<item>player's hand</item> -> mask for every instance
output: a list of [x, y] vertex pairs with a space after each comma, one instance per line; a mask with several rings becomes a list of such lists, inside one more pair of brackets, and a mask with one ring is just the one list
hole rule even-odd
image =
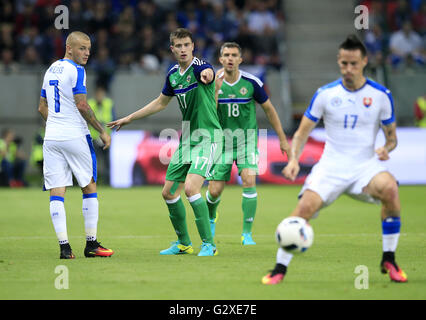
[[220, 89], [223, 83], [224, 77], [224, 68], [221, 68], [221, 69], [217, 71], [215, 79], [215, 87], [216, 93]]
[[385, 147], [381, 147], [375, 150], [375, 151], [378, 156], [379, 160], [383, 161], [388, 160], [390, 159], [388, 151]]
[[287, 140], [283, 140], [281, 141], [280, 142], [280, 149], [283, 155], [284, 155], [285, 153], [290, 161], [289, 153], [290, 155], [290, 146]]
[[300, 170], [300, 168], [299, 164], [297, 160], [290, 160], [287, 165], [286, 165], [282, 171], [282, 173], [286, 179], [293, 181], [295, 181], [296, 178]]
[[111, 138], [109, 134], [105, 131], [104, 132], [100, 134], [100, 137], [102, 141], [104, 144], [103, 150], [105, 150], [109, 148], [111, 144]]
[[212, 82], [214, 77], [214, 71], [210, 68], [203, 70], [200, 75], [201, 76], [201, 80], [204, 84], [208, 84]]
[[107, 127], [113, 129], [111, 128], [116, 128], [116, 131], [119, 131], [121, 128], [123, 126], [130, 123], [131, 121], [129, 117], [125, 117], [120, 119], [107, 123], [109, 124], [106, 124]]

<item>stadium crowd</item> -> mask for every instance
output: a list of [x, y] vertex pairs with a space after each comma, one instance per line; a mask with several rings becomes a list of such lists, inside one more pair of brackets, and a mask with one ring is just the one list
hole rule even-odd
[[364, 32], [364, 40], [368, 50], [370, 63], [373, 67], [385, 64], [390, 65], [394, 71], [404, 70], [409, 69], [413, 70], [424, 69], [426, 65], [426, 2], [422, 0], [360, 0], [359, 4], [367, 6], [369, 10], [369, 29]]
[[[101, 79], [106, 79], [107, 86], [115, 70], [120, 69], [151, 72], [162, 72], [169, 66], [173, 59], [170, 52], [168, 34], [179, 26], [187, 28], [194, 33], [196, 45], [196, 54], [210, 61], [216, 61], [217, 49], [223, 41], [236, 41], [246, 49], [244, 58], [247, 63], [279, 68], [281, 63], [278, 51], [277, 31], [283, 21], [282, 2], [277, 0], [260, 1], [256, 0], [166, 0], [159, 1], [151, 0], [108, 0], [92, 1], [70, 0], [0, 0], [0, 44], [1, 60], [0, 69], [4, 72], [15, 72], [20, 69], [27, 70], [41, 65], [45, 66], [64, 56], [64, 41], [68, 33], [75, 30], [82, 30], [90, 35], [92, 42], [92, 55], [87, 69], [96, 71]], [[69, 30], [57, 30], [53, 22], [56, 16], [54, 10], [57, 5], [66, 5], [69, 10]]]

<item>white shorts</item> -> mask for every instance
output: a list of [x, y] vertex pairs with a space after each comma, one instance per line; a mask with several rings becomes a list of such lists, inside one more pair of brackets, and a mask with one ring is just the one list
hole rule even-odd
[[72, 174], [75, 177], [80, 187], [86, 187], [92, 180], [92, 176], [96, 183], [97, 174], [96, 159], [95, 153], [90, 135], [86, 135], [72, 140], [62, 141], [45, 140], [43, 146], [43, 153], [44, 161], [43, 165], [44, 183], [44, 188], [47, 190], [58, 187], [73, 186]]
[[317, 193], [321, 198], [323, 202], [323, 208], [329, 205], [333, 202], [342, 194], [346, 194], [358, 200], [370, 203], [380, 204], [379, 200], [362, 191], [366, 187], [374, 176], [383, 171], [389, 171], [375, 158], [373, 158], [368, 161], [346, 170], [344, 171], [320, 162], [313, 166], [311, 173], [307, 177], [305, 182], [299, 195], [300, 198], [306, 190], [311, 190]]

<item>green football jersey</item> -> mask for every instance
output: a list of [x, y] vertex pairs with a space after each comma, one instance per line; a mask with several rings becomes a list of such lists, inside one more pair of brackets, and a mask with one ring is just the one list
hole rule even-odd
[[[211, 65], [195, 57], [190, 65], [182, 74], [177, 63], [168, 73], [162, 93], [168, 96], [176, 96], [178, 101], [179, 107], [182, 113], [183, 131], [181, 139], [189, 138], [191, 145], [196, 145], [202, 141], [207, 142], [222, 141], [222, 132], [216, 108], [215, 93], [215, 82], [213, 81], [207, 85], [201, 82], [200, 74], [204, 69], [209, 68], [213, 69]], [[190, 137], [186, 136], [190, 133]]]
[[256, 106], [255, 102], [262, 104], [267, 101], [268, 97], [264, 89], [262, 81], [253, 75], [249, 73], [240, 70], [240, 76], [236, 82], [231, 84], [224, 80], [218, 95], [218, 112], [220, 123], [224, 131], [225, 136], [233, 135], [233, 143], [235, 147], [243, 141], [247, 144], [251, 139], [255, 138], [255, 143], [257, 146], [257, 134], [258, 126], [256, 116]]

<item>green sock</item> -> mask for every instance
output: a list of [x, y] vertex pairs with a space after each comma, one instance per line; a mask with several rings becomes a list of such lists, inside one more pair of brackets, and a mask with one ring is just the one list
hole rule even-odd
[[192, 207], [194, 212], [196, 225], [201, 239], [204, 242], [210, 243], [214, 245], [210, 227], [209, 216], [209, 211], [205, 200], [201, 197], [200, 193], [195, 195], [188, 198], [188, 199]]
[[243, 233], [250, 233], [252, 229], [253, 222], [255, 217], [257, 205], [257, 196], [256, 187], [253, 187], [249, 188], [243, 188], [242, 200], [243, 220]]
[[212, 197], [209, 192], [208, 190], [206, 193], [206, 200], [209, 212], [209, 219], [212, 220], [216, 219], [216, 214], [217, 208], [220, 202], [220, 196], [216, 198]]
[[189, 245], [191, 243], [188, 232], [187, 228], [186, 219], [186, 211], [184, 205], [180, 196], [176, 201], [176, 199], [172, 200], [165, 200], [168, 207], [169, 213], [169, 217], [176, 233], [181, 244], [185, 245]]

